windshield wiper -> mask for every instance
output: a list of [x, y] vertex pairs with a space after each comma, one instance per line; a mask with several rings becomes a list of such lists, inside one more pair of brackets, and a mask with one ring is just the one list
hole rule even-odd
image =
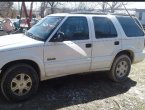
[[38, 40], [43, 41], [43, 39], [37, 36], [36, 36], [33, 34], [29, 32], [26, 32], [25, 35], [31, 38]]

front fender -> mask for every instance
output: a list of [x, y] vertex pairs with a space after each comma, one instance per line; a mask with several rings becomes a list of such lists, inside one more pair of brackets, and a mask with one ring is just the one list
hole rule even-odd
[[42, 81], [45, 76], [45, 72], [43, 60], [43, 56], [41, 57], [36, 56], [33, 54], [34, 55], [30, 54], [26, 53], [28, 54], [20, 53], [22, 54], [18, 53], [20, 54], [15, 54], [3, 57], [1, 57], [0, 62], [0, 68], [1, 68], [8, 63], [13, 62], [11, 61], [24, 60], [30, 60], [34, 62], [39, 66], [40, 72], [40, 77], [42, 78], [40, 78]]

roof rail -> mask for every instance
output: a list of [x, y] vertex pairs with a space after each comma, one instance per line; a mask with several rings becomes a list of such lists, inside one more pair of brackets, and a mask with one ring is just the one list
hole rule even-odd
[[107, 13], [99, 12], [70, 12], [70, 14], [94, 14], [103, 15], [107, 15]]
[[[117, 15], [126, 16], [130, 16], [128, 14], [118, 13], [109, 13], [105, 12], [107, 13], [103, 12], [70, 12], [70, 14], [91, 14], [104, 15], [109, 15], [107, 14], [112, 15]], [[133, 13], [132, 16], [135, 16]]]
[[[119, 15], [126, 16], [130, 16], [128, 14], [116, 13], [110, 13], [108, 14], [115, 15]], [[135, 16], [133, 13], [132, 16]]]

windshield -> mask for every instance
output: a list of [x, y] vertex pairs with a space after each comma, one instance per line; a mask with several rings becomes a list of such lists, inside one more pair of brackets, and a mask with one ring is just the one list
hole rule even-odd
[[63, 19], [65, 17], [62, 17], [58, 16], [60, 17], [56, 16], [48, 16], [46, 17], [41, 20], [36, 24], [32, 27], [25, 33], [26, 35], [35, 39], [45, 41], [50, 35], [53, 31], [59, 24]]

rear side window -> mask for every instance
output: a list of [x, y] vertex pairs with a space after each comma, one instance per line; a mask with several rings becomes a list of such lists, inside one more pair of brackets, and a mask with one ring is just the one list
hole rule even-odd
[[144, 36], [144, 33], [140, 28], [131, 17], [127, 17], [119, 16], [117, 18], [121, 25], [127, 37], [135, 37]]
[[96, 39], [97, 38], [110, 38], [117, 37], [117, 32], [113, 24], [110, 19], [109, 19], [105, 17], [93, 17], [94, 26], [95, 32]]
[[141, 29], [142, 27], [142, 26], [137, 19], [138, 18], [134, 18], [134, 19], [136, 22], [140, 27]]

